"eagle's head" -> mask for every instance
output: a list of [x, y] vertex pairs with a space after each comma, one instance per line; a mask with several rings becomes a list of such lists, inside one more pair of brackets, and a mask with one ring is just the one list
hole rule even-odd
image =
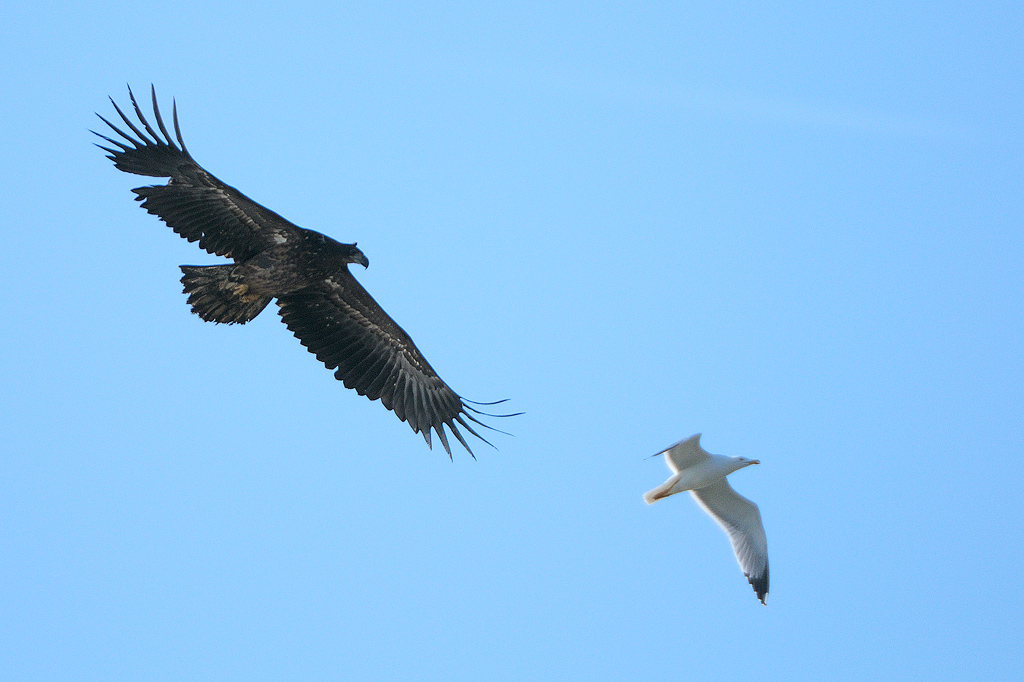
[[362, 251], [354, 244], [342, 244], [345, 250], [345, 255], [344, 255], [346, 262], [359, 264], [368, 269], [369, 262], [368, 259]]
[[350, 244], [342, 243], [326, 235], [310, 230], [303, 230], [302, 235], [303, 241], [312, 252], [318, 254], [332, 264], [347, 264], [356, 263], [368, 268], [369, 263], [368, 259], [355, 243]]

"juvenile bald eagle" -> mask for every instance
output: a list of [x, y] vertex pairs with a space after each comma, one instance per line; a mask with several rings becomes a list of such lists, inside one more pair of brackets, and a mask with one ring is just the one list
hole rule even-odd
[[350, 388], [374, 401], [378, 399], [431, 445], [431, 428], [436, 432], [450, 458], [451, 452], [444, 428], [446, 424], [461, 444], [473, 454], [456, 423], [487, 444], [468, 422], [491, 428], [473, 416], [487, 414], [471, 407], [440, 378], [404, 331], [375, 301], [348, 270], [349, 263], [368, 267], [368, 259], [355, 244], [344, 244], [318, 232], [298, 227], [207, 172], [193, 159], [182, 140], [175, 105], [172, 114], [177, 145], [170, 137], [159, 112], [154, 87], [152, 91], [153, 112], [159, 133], [147, 121], [129, 87], [130, 101], [145, 133], [110, 99], [117, 113], [135, 138], [97, 114], [124, 142], [93, 132], [113, 147], [97, 144], [121, 171], [145, 176], [170, 178], [168, 184], [133, 188], [143, 208], [160, 218], [178, 234], [212, 254], [233, 259], [231, 264], [204, 266], [181, 266], [182, 282], [193, 312], [206, 321], [241, 325], [254, 318], [275, 298], [283, 321], [308, 350]]

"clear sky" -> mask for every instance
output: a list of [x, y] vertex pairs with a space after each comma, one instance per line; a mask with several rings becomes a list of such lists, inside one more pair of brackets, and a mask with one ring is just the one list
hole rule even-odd
[[[1018, 3], [644, 3], [400, 4], [383, 9], [329, 4], [4, 2], [0, 32], [3, 342], [0, 346], [0, 668], [9, 680], [904, 680], [1009, 680], [1021, 675], [1024, 453], [1024, 144], [1024, 21]], [[448, 459], [383, 408], [345, 389], [282, 325], [273, 306], [245, 327], [206, 324], [188, 311], [178, 265], [219, 263], [138, 207], [129, 189], [151, 181], [116, 171], [88, 134], [130, 85], [144, 96], [153, 82], [167, 110], [175, 97], [185, 140], [196, 159], [218, 177], [298, 224], [361, 246], [372, 266], [355, 274], [457, 392], [474, 400], [506, 399], [525, 415], [496, 424], [514, 433]], [[767, 608], [756, 602], [723, 534], [686, 494], [647, 507], [641, 495], [668, 477], [663, 461], [643, 458], [697, 431], [710, 452], [760, 458], [730, 480], [760, 506], [768, 536], [772, 584]]]

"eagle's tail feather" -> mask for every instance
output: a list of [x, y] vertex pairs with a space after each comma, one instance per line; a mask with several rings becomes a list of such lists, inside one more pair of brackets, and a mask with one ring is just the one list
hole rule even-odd
[[236, 323], [243, 324], [255, 318], [271, 301], [273, 297], [259, 296], [249, 293], [246, 285], [231, 279], [235, 264], [210, 266], [180, 266], [184, 274], [181, 281], [184, 286], [184, 293], [189, 294], [188, 302], [191, 306], [193, 312], [206, 321], [231, 324]]

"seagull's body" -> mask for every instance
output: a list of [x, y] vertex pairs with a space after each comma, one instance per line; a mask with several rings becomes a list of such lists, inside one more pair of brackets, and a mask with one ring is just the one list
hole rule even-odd
[[666, 462], [673, 475], [663, 484], [645, 494], [644, 499], [649, 504], [674, 494], [688, 490], [701, 507], [721, 526], [730, 537], [735, 554], [741, 568], [762, 604], [766, 604], [769, 582], [769, 572], [766, 536], [757, 505], [736, 493], [727, 480], [727, 475], [741, 468], [761, 462], [740, 457], [730, 457], [708, 453], [700, 445], [701, 434], [696, 434], [657, 454], [664, 454]]

